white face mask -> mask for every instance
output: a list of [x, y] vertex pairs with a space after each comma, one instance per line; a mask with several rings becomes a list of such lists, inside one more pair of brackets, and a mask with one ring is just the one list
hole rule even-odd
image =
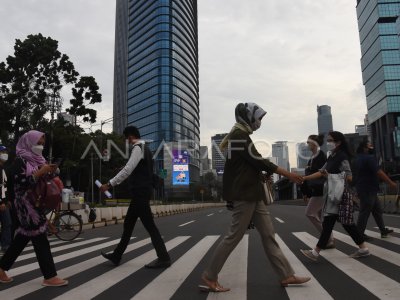
[[336, 148], [336, 144], [333, 142], [327, 142], [327, 149], [328, 151], [332, 151]]
[[0, 160], [4, 161], [4, 162], [8, 160], [8, 154], [7, 153], [4, 153], [0, 154]]
[[258, 119], [257, 118], [253, 124], [253, 128], [252, 128], [254, 131], [260, 128], [261, 124], [261, 120]]
[[31, 149], [32, 151], [32, 152], [38, 155], [42, 155], [42, 154], [44, 147], [43, 145], [34, 145], [34, 147], [33, 145]]

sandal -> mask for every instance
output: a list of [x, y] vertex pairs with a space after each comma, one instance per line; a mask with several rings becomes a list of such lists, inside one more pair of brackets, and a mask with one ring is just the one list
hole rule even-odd
[[204, 283], [204, 285], [198, 285], [198, 286], [201, 291], [208, 292], [225, 292], [230, 291], [230, 288], [226, 288], [222, 286], [217, 282], [219, 281], [213, 281], [209, 280], [204, 276], [202, 276], [202, 280]]
[[0, 279], [0, 283], [4, 284], [9, 283], [13, 281], [13, 278], [8, 276], [7, 275], [4, 270], [1, 270], [0, 273], [2, 275]]

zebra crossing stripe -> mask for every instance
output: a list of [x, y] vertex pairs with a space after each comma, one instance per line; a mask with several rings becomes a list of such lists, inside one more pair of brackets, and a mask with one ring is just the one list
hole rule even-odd
[[[51, 241], [49, 238], [49, 242], [51, 247], [59, 244], [65, 244], [69, 243], [68, 241], [58, 240], [58, 239], [56, 240], [52, 239]], [[33, 246], [27, 246], [23, 251], [23, 253], [28, 252], [33, 250]], [[82, 238], [77, 238], [75, 239], [73, 240], [75, 241], [84, 239]], [[28, 245], [31, 245], [31, 243], [30, 241]]]
[[[23, 297], [28, 294], [36, 291], [42, 288], [41, 283], [44, 277], [39, 277], [6, 290], [0, 291], [0, 299], [9, 299], [11, 294], [13, 298]], [[104, 262], [106, 260], [101, 256], [99, 255], [95, 257], [65, 268], [58, 271], [60, 278], [67, 278], [94, 267]], [[133, 244], [129, 244], [125, 252], [127, 253], [144, 246], [150, 243], [152, 239], [148, 238], [137, 242]], [[101, 244], [97, 246], [99, 252], [101, 249], [105, 245]]]
[[[372, 255], [379, 257], [379, 258], [387, 261], [395, 265], [400, 266], [400, 254], [394, 252], [375, 245], [370, 243], [368, 243], [368, 247]], [[356, 247], [356, 246], [351, 238], [351, 237], [339, 232], [333, 230], [335, 239], [339, 240], [343, 242], [352, 246]]]
[[[380, 299], [390, 299], [397, 300], [400, 293], [400, 287], [399, 283], [367, 266], [355, 259], [350, 258], [345, 254], [335, 249], [332, 249], [328, 251], [322, 251], [321, 255], [341, 271], [348, 275], [353, 280], [357, 282], [362, 286]], [[294, 232], [293, 234], [300, 240], [311, 248], [315, 247], [317, 243], [317, 239], [311, 235], [305, 232]]]
[[225, 299], [230, 300], [242, 300], [247, 298], [247, 274], [248, 252], [248, 234], [246, 234], [230, 255], [221, 271], [218, 276], [221, 280], [220, 281], [223, 286], [231, 287], [231, 290], [227, 293], [209, 293], [207, 300], [221, 300]]
[[286, 287], [286, 291], [288, 295], [291, 300], [298, 300], [321, 299], [333, 299], [327, 291], [321, 286], [317, 280], [301, 262], [293, 253], [279, 236], [276, 233], [275, 238], [279, 245], [283, 253], [290, 263], [297, 274], [311, 277], [311, 280], [304, 285], [300, 286], [296, 286]]
[[[77, 247], [101, 241], [107, 239], [106, 237], [99, 237], [101, 238], [96, 238], [80, 242], [71, 243], [69, 244], [53, 248], [51, 248], [51, 251], [53, 254], [61, 251]], [[20, 255], [16, 261], [22, 261], [31, 258], [36, 257], [36, 253], [34, 252], [32, 253], [26, 254], [24, 255]]]
[[[391, 227], [389, 228], [391, 229], [396, 233], [400, 233], [400, 229], [399, 228]], [[379, 227], [374, 227], [375, 229], [379, 229]]]
[[381, 238], [381, 234], [377, 232], [368, 230], [365, 230], [365, 234], [369, 235], [368, 236], [382, 240], [386, 242], [393, 243], [393, 244], [400, 245], [400, 238], [399, 238], [392, 236], [389, 234], [387, 238]]
[[[142, 268], [147, 263], [157, 258], [153, 249], [117, 267], [110, 270], [110, 271], [100, 275], [85, 283], [61, 295], [54, 299], [64, 299], [68, 300], [73, 299], [91, 299], [127, 277]], [[176, 247], [191, 237], [187, 236], [179, 236], [167, 242], [166, 245], [167, 249], [170, 250]]]
[[219, 236], [206, 236], [199, 242], [175, 262], [167, 269], [163, 272], [131, 299], [150, 300], [159, 299], [161, 294], [164, 299], [169, 299], [175, 292], [209, 249], [215, 242]]
[[[61, 255], [54, 257], [54, 262], [56, 263], [64, 261], [82, 255], [99, 250], [99, 245], [95, 245], [90, 247], [78, 250], [77, 251]], [[39, 263], [36, 262], [29, 264], [19, 267], [12, 269], [11, 268], [8, 275], [12, 277], [15, 276], [34, 270], [38, 268], [38, 264]], [[117, 244], [119, 241], [119, 239], [116, 239], [100, 245], [104, 246], [103, 247], [103, 248]]]

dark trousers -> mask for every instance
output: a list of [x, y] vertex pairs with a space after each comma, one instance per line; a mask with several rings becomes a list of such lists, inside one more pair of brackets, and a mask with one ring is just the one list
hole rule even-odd
[[380, 203], [376, 193], [367, 191], [358, 191], [358, 195], [360, 200], [360, 209], [357, 222], [357, 227], [360, 233], [364, 234], [368, 221], [370, 214], [372, 213], [376, 223], [381, 231], [384, 231], [385, 227], [382, 215], [383, 211]]
[[[318, 247], [322, 249], [326, 247], [330, 238], [335, 224], [338, 218], [338, 215], [331, 215], [327, 216], [324, 216], [322, 227], [323, 227], [317, 246]], [[359, 245], [363, 243], [364, 239], [363, 235], [359, 232], [355, 224], [348, 225], [344, 225], [342, 224], [343, 227], [347, 232], [356, 244]]]
[[159, 231], [155, 225], [149, 202], [151, 195], [151, 191], [141, 191], [135, 193], [131, 202], [128, 209], [126, 217], [125, 216], [123, 231], [121, 239], [117, 247], [115, 248], [114, 253], [117, 257], [121, 257], [128, 245], [130, 241], [131, 236], [137, 220], [139, 218], [141, 219], [142, 223], [149, 234], [157, 255], [160, 260], [170, 260], [170, 258], [162, 238]]
[[10, 269], [29, 241], [33, 241], [32, 242], [41, 271], [45, 279], [51, 278], [57, 275], [52, 255], [50, 249], [50, 245], [47, 238], [47, 233], [44, 233], [34, 237], [28, 237], [20, 234], [16, 234], [11, 244], [0, 261], [0, 268], [7, 271]]

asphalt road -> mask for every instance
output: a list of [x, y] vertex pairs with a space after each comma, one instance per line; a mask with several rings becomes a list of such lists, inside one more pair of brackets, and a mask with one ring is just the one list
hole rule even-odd
[[[304, 206], [274, 204], [269, 207], [277, 235], [277, 240], [298, 275], [312, 274], [313, 280], [304, 286], [283, 288], [279, 286], [279, 281], [264, 253], [258, 234], [255, 229], [249, 230], [241, 242], [226, 263], [220, 275], [220, 282], [224, 285], [233, 288], [231, 292], [216, 295], [200, 292], [197, 287], [200, 282], [200, 277], [214, 249], [229, 227], [231, 213], [224, 208], [206, 209], [188, 213], [157, 218], [156, 223], [165, 240], [174, 264], [170, 268], [163, 270], [151, 270], [143, 268], [144, 264], [150, 262], [156, 257], [147, 234], [139, 220], [135, 229], [132, 241], [123, 258], [120, 266], [114, 267], [100, 256], [100, 251], [112, 251], [122, 232], [122, 224], [87, 230], [74, 242], [61, 242], [51, 238], [52, 250], [58, 272], [61, 277], [68, 277], [70, 283], [67, 287], [53, 288], [41, 288], [42, 277], [32, 250], [27, 248], [8, 274], [15, 278], [12, 284], [0, 284], [0, 299], [132, 299], [230, 299], [364, 299], [398, 299], [400, 294], [400, 216], [385, 216], [386, 226], [394, 228], [399, 232], [387, 239], [374, 238], [369, 244], [372, 256], [357, 260], [347, 257], [357, 249], [338, 223], [335, 228], [336, 249], [324, 251], [319, 262], [311, 262], [300, 253], [300, 249], [306, 249], [315, 244], [318, 233], [304, 215]], [[379, 234], [371, 217], [368, 227], [370, 235]]]

